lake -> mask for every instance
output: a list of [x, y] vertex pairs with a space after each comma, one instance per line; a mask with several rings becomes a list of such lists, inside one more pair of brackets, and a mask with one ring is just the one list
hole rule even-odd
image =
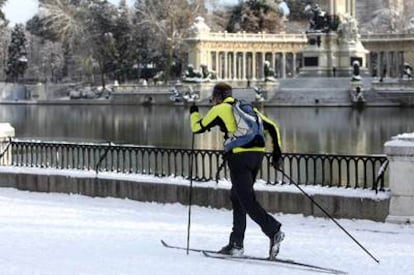
[[[26, 138], [44, 140], [58, 140], [103, 142], [110, 141], [120, 144], [131, 144], [161, 147], [190, 148], [192, 135], [190, 130], [188, 108], [181, 106], [104, 105], [0, 105], [0, 122], [9, 122], [16, 129], [16, 138]], [[273, 118], [279, 123], [281, 132], [283, 152], [296, 153], [378, 154], [383, 154], [383, 144], [397, 134], [409, 132], [414, 132], [414, 108], [378, 107], [371, 107], [361, 110], [344, 107], [268, 107], [263, 110], [268, 116]], [[195, 135], [195, 147], [201, 149], [222, 149], [222, 134], [215, 129], [205, 135]], [[200, 108], [201, 113], [205, 114], [208, 108]]]

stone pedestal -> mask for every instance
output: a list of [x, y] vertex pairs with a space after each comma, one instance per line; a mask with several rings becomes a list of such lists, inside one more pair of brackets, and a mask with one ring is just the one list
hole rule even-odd
[[398, 223], [414, 223], [414, 179], [413, 181], [414, 173], [414, 133], [409, 134], [403, 134], [395, 137], [390, 141], [385, 143], [385, 152], [387, 155], [390, 162], [390, 186], [392, 194], [390, 205], [389, 215], [386, 219], [387, 222]]
[[307, 33], [308, 41], [308, 45], [303, 51], [303, 66], [300, 72], [300, 76], [307, 77], [330, 77], [334, 76], [341, 77], [351, 76], [353, 71], [352, 65], [355, 60], [359, 61], [361, 73], [363, 75], [367, 74], [366, 63], [366, 56], [368, 52], [363, 46], [360, 41], [343, 41], [336, 32], [330, 32], [326, 33], [318, 31], [312, 31]]
[[12, 158], [11, 154], [11, 150], [5, 152], [6, 147], [7, 148], [9, 140], [10, 137], [14, 137], [15, 135], [15, 129], [8, 123], [0, 123], [0, 154], [4, 154], [0, 157], [0, 164], [3, 165], [10, 165], [11, 163]]
[[303, 57], [303, 66], [300, 71], [300, 76], [307, 77], [313, 77], [318, 76], [323, 77], [332, 76], [336, 74], [336, 54], [338, 46], [337, 45], [337, 34], [332, 32], [328, 33], [317, 31], [307, 32], [308, 42], [308, 46], [304, 49], [302, 53]]

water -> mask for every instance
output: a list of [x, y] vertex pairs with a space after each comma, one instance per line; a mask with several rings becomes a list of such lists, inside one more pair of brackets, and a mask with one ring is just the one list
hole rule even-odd
[[[180, 106], [152, 106], [148, 107], [136, 105], [0, 105], [0, 122], [10, 122], [16, 131], [16, 137], [46, 140], [62, 140], [125, 143], [161, 147], [190, 148], [192, 135], [190, 131], [188, 108]], [[327, 153], [350, 154], [382, 154], [384, 143], [397, 134], [408, 132], [414, 132], [414, 108], [367, 108], [361, 111], [350, 108], [325, 107], [320, 108], [273, 107], [265, 109], [265, 113], [279, 122], [281, 132], [284, 152], [297, 153]], [[196, 136], [195, 147], [202, 149], [222, 149], [222, 134], [214, 130], [206, 134]], [[208, 108], [199, 108], [202, 113], [206, 112]]]

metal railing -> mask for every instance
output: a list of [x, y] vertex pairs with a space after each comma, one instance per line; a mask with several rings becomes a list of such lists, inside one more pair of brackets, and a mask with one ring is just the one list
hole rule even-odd
[[[136, 174], [160, 176], [171, 176], [189, 178], [189, 167], [190, 155], [193, 154], [193, 181], [207, 181], [219, 178], [229, 178], [229, 172], [225, 165], [223, 170], [218, 169], [222, 163], [222, 151], [216, 150], [198, 150], [150, 147], [146, 146], [88, 143], [58, 142], [30, 141], [11, 139], [9, 148], [11, 155], [11, 165], [19, 167], [29, 167], [84, 170], [103, 171], [128, 174]], [[318, 185], [322, 186], [369, 189], [383, 191], [386, 185], [388, 160], [385, 155], [344, 155], [322, 154], [308, 154], [286, 153], [283, 157], [283, 169], [297, 183], [303, 185]], [[271, 166], [271, 153], [266, 153], [263, 162], [262, 168], [259, 173], [258, 178], [263, 180], [268, 184], [283, 184], [287, 183], [280, 173]]]

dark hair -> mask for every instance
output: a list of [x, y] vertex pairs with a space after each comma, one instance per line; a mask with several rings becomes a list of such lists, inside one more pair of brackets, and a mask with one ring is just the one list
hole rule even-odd
[[228, 97], [232, 96], [232, 87], [228, 84], [224, 82], [219, 82], [214, 86], [212, 94], [212, 98], [218, 98], [222, 100], [223, 100]]

